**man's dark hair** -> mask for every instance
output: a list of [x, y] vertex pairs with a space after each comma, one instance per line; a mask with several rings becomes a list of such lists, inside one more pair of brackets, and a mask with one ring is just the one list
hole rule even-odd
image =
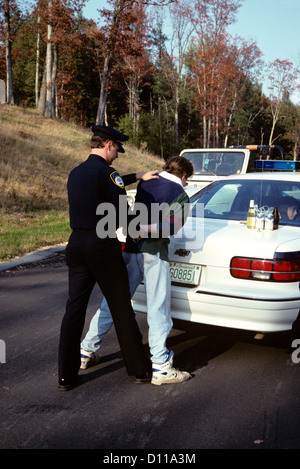
[[163, 170], [175, 175], [179, 177], [182, 177], [185, 173], [187, 177], [188, 178], [193, 175], [194, 169], [192, 164], [191, 161], [183, 157], [179, 156], [175, 157], [173, 157], [168, 160], [167, 161], [163, 167]]
[[109, 139], [98, 136], [93, 135], [91, 138], [91, 148], [104, 148], [105, 144]]

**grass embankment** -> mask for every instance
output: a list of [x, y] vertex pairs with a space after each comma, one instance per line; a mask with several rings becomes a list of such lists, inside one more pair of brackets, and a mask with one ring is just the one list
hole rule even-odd
[[[86, 159], [90, 151], [90, 131], [72, 124], [43, 118], [39, 113], [33, 110], [4, 105], [0, 105], [0, 214], [1, 218], [0, 231], [0, 262], [9, 259], [13, 258], [46, 246], [54, 245], [66, 242], [70, 234], [66, 185], [68, 175], [71, 169]], [[144, 151], [139, 150], [127, 144], [125, 155], [120, 155], [114, 166], [121, 174], [150, 169], [162, 169], [162, 160]]]

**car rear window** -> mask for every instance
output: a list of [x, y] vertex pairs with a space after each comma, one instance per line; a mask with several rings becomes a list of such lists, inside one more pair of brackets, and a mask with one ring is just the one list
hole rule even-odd
[[182, 154], [192, 162], [194, 169], [194, 174], [201, 174], [206, 175], [210, 174], [215, 175], [226, 175], [224, 176], [238, 174], [241, 172], [245, 156], [243, 152], [206, 152], [196, 151], [194, 152], [189, 152]]
[[[300, 226], [300, 182], [289, 181], [249, 179], [245, 180], [218, 181], [208, 186], [191, 198], [192, 208], [192, 216], [197, 217], [204, 213], [204, 218], [210, 218], [230, 220], [246, 220], [250, 201], [253, 200], [257, 211], [266, 214], [273, 211], [274, 207], [278, 207], [280, 215], [280, 224]], [[197, 210], [197, 204], [202, 204], [204, 210]]]

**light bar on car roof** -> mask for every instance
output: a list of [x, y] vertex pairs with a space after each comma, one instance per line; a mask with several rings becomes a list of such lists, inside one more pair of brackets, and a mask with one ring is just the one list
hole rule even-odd
[[282, 160], [255, 160], [254, 165], [255, 172], [256, 171], [260, 171], [264, 170], [269, 171], [299, 171], [300, 169], [300, 162], [298, 161]]

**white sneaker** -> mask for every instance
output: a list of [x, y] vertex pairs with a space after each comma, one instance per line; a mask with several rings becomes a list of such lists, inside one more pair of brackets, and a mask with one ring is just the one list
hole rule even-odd
[[151, 383], [155, 385], [167, 384], [171, 384], [184, 382], [191, 378], [190, 372], [176, 370], [173, 366], [173, 352], [170, 353], [168, 360], [163, 364], [152, 364], [152, 378]]
[[97, 355], [93, 352], [89, 352], [82, 349], [81, 350], [81, 364], [80, 368], [82, 369], [86, 369], [90, 367], [94, 366], [100, 363], [101, 359], [100, 356]]

